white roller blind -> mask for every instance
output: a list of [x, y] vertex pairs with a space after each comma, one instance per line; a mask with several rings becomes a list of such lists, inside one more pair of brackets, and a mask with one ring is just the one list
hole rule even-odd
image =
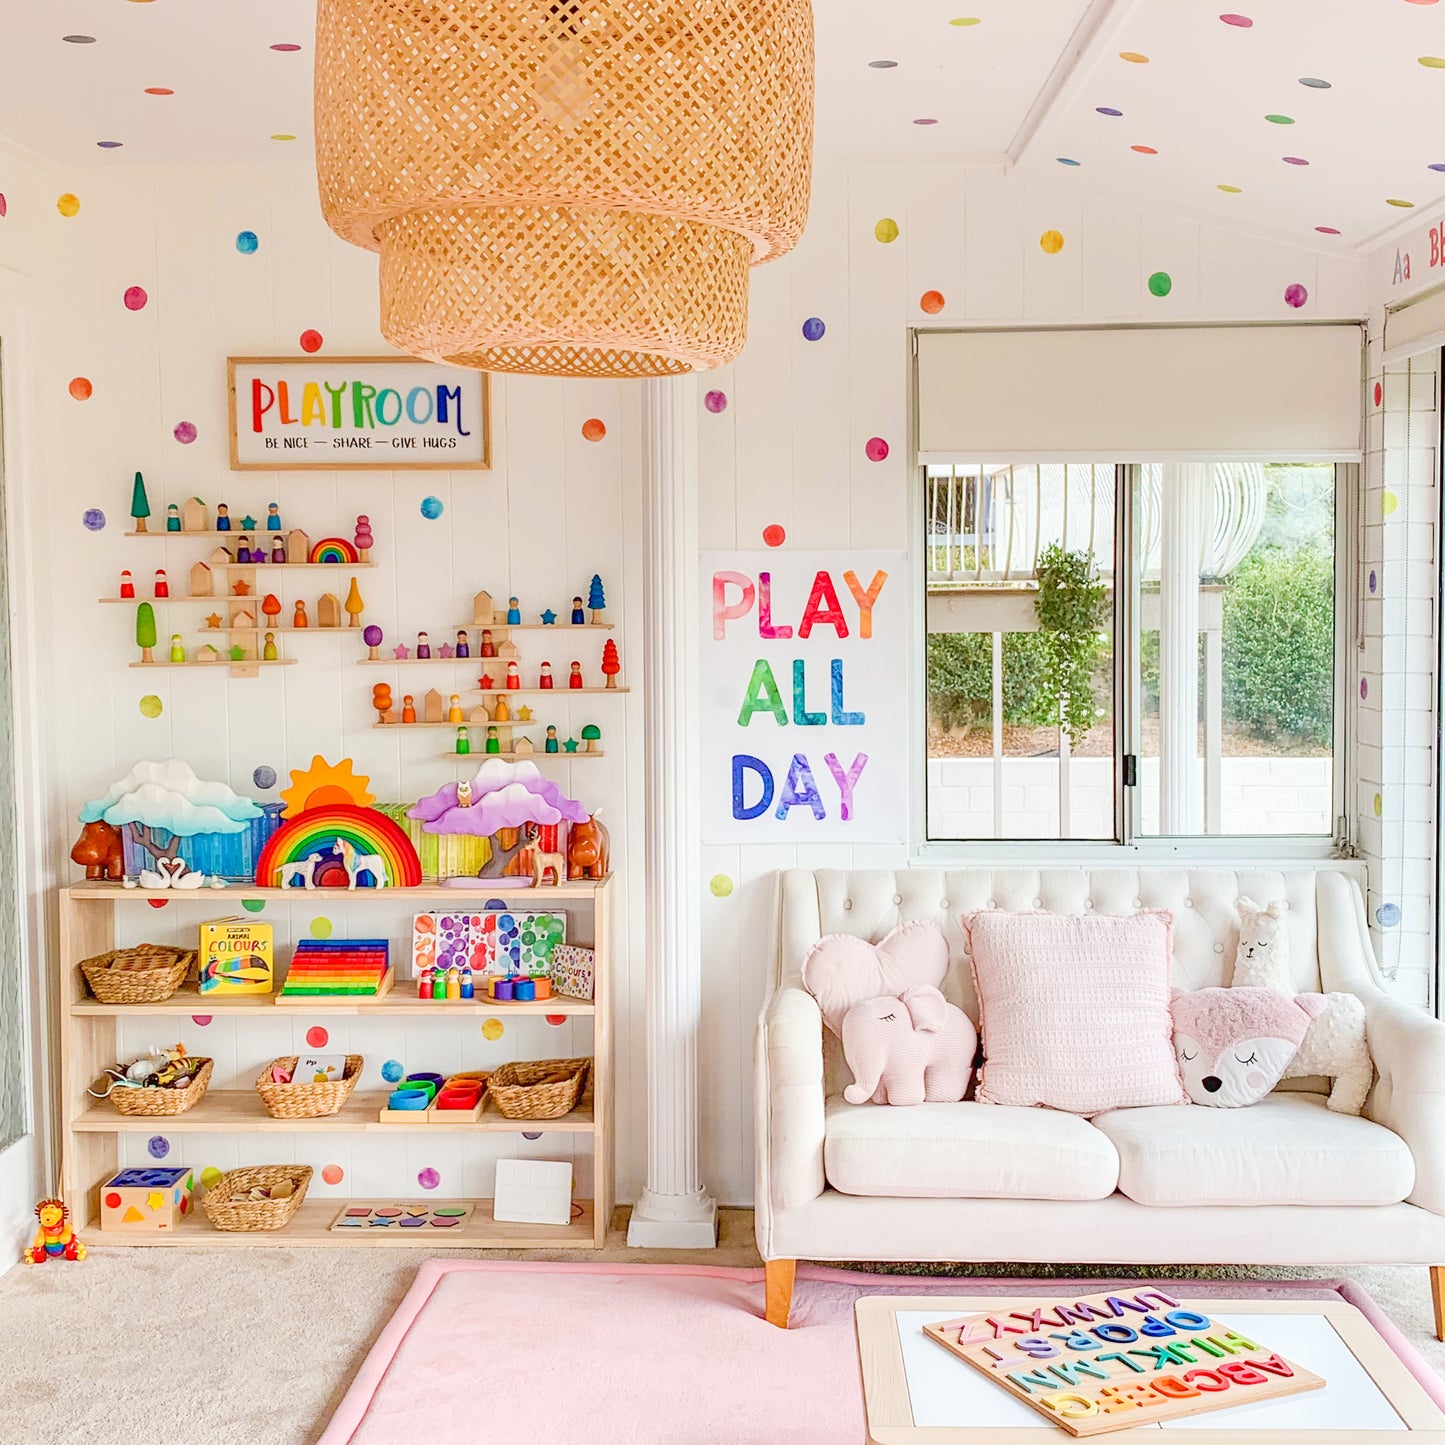
[[1387, 312], [1385, 321], [1384, 340], [1384, 360], [1388, 362], [1404, 359], [1428, 350], [1437, 350], [1445, 345], [1445, 286]]
[[1216, 460], [1355, 460], [1361, 453], [1363, 328], [1357, 324], [1026, 331], [922, 332], [918, 336], [917, 373], [918, 446], [923, 459], [1142, 461], [1204, 456]]

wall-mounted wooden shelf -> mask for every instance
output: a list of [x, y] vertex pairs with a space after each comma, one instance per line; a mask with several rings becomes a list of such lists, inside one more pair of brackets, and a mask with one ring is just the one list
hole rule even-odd
[[579, 624], [563, 623], [549, 624], [537, 623], [507, 624], [463, 622], [452, 624], [452, 631], [474, 631], [487, 630], [493, 633], [505, 633], [521, 631], [533, 631], [557, 634], [593, 631], [612, 631], [616, 625], [612, 623], [589, 623]]
[[129, 664], [129, 668], [146, 670], [166, 668], [200, 668], [214, 671], [295, 665], [296, 659], [286, 658], [270, 659], [234, 659], [221, 657], [211, 662], [189, 660], [182, 662], [163, 661], [151, 662], [137, 661]]
[[[217, 628], [201, 627], [193, 630], [202, 635], [215, 635], [244, 633], [249, 634], [262, 635], [267, 632], [281, 633], [318, 634], [333, 636], [351, 634], [359, 634], [360, 629], [342, 626], [332, 627], [313, 626], [305, 627], [297, 627], [289, 625], [265, 625], [249, 627], [223, 626]], [[219, 601], [235, 601], [243, 599], [213, 599]]]
[[[273, 995], [202, 995], [194, 984], [187, 985], [165, 1000], [149, 1004], [109, 1005], [90, 996], [72, 1003], [70, 1012], [73, 1017], [94, 1018], [136, 1016], [175, 1017], [274, 1017], [281, 1013], [325, 1016], [441, 1017], [445, 1012], [454, 1016], [488, 1016], [529, 1015], [561, 1017], [592, 1016], [596, 1011], [594, 1002], [557, 995], [547, 999], [528, 1002], [503, 1001], [482, 997], [471, 1000], [436, 1001], [418, 997], [415, 982], [407, 979], [379, 998], [346, 996], [285, 998], [278, 999]], [[532, 890], [506, 890], [509, 896], [536, 900]]]
[[[588, 752], [580, 747], [572, 753], [561, 750], [551, 753], [540, 750], [532, 753], [504, 752], [488, 753], [483, 749], [478, 749], [469, 754], [447, 753], [438, 756], [460, 763], [473, 763], [480, 759], [497, 758], [508, 761], [547, 759], [569, 760], [579, 758], [600, 758], [606, 755], [603, 750]], [[414, 725], [395, 725], [402, 727], [409, 727]], [[465, 726], [459, 724], [445, 726]], [[389, 724], [387, 730], [394, 729]]]
[[338, 575], [350, 570], [374, 568], [377, 564], [370, 562], [339, 563], [327, 562], [293, 562], [289, 561], [275, 562], [269, 560], [263, 563], [233, 561], [222, 565], [224, 570], [250, 569], [261, 570], [273, 569], [277, 570], [306, 568], [327, 571]]
[[[486, 880], [477, 880], [475, 887], [460, 888], [434, 882], [408, 888], [318, 888], [314, 889], [263, 887], [238, 882], [224, 889], [152, 890], [125, 887], [119, 882], [100, 881], [75, 884], [61, 891], [66, 901], [142, 902], [162, 896], [179, 901], [209, 902], [210, 906], [226, 906], [230, 900], [289, 900], [299, 902], [333, 901], [350, 903], [371, 901], [400, 902], [404, 908], [413, 901], [437, 902], [489, 897]], [[516, 896], [574, 900], [594, 899], [609, 885], [611, 874], [601, 879], [582, 879], [534, 890], [512, 890]]]
[[201, 529], [170, 531], [166, 530], [128, 531], [123, 534], [127, 537], [135, 537], [151, 539], [178, 540], [203, 537], [207, 538], [236, 539], [242, 536], [272, 539], [279, 537], [284, 538], [289, 528], [271, 529], [265, 527], [263, 518], [263, 525], [251, 528], [233, 527], [229, 530]]
[[122, 605], [134, 607], [147, 602], [153, 605], [165, 605], [171, 603], [187, 603], [213, 605], [218, 602], [243, 599], [212, 596], [173, 595], [169, 597], [139, 597], [132, 598], [106, 597], [97, 599], [99, 603]]

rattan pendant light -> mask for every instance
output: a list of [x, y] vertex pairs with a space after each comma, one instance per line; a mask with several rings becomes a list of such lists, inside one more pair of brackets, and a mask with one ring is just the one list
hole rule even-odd
[[717, 366], [735, 358], [745, 339], [749, 267], [787, 253], [803, 233], [809, 199], [813, 116], [813, 38], [810, 0], [318, 0], [315, 86], [317, 170], [324, 218], [342, 238], [380, 254], [381, 331], [390, 343], [414, 355], [482, 369], [573, 376], [658, 376]]

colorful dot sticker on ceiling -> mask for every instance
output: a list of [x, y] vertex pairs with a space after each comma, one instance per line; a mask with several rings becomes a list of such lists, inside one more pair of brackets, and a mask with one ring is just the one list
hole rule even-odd
[[1308, 302], [1308, 290], [1302, 283], [1291, 283], [1284, 289], [1283, 298], [1288, 306], [1297, 309], [1303, 307]]
[[319, 351], [324, 343], [324, 339], [321, 333], [313, 329], [307, 329], [302, 332], [298, 339], [301, 349], [309, 355]]
[[440, 1185], [440, 1175], [435, 1168], [428, 1167], [422, 1169], [417, 1176], [418, 1183], [423, 1189], [434, 1190]]
[[1053, 255], [1061, 252], [1065, 243], [1062, 233], [1053, 229], [1044, 231], [1039, 239], [1040, 248], [1047, 254]]
[[826, 334], [826, 325], [823, 320], [817, 317], [809, 317], [804, 322], [801, 329], [803, 337], [812, 343], [820, 340]]
[[1242, 188], [1234, 185], [1224, 184], [1219, 184], [1216, 188], [1220, 191], [1229, 194], [1242, 194]]
[[1386, 200], [1386, 204], [1393, 207], [1402, 208], [1413, 208], [1414, 204], [1412, 201], [1396, 198], [1390, 198]]
[[189, 445], [195, 441], [198, 433], [195, 424], [189, 421], [181, 421], [174, 427], [173, 434], [176, 441], [184, 445]]
[[716, 898], [725, 898], [731, 895], [734, 890], [733, 880], [725, 874], [716, 874], [710, 879], [709, 886], [710, 891]]
[[889, 445], [885, 439], [876, 436], [869, 439], [865, 446], [865, 454], [870, 461], [881, 462], [889, 456]]
[[1374, 814], [1377, 818], [1382, 817], [1383, 811], [1383, 802], [1382, 795], [1378, 792], [1373, 795], [1372, 806]]
[[481, 1032], [488, 1041], [495, 1041], [503, 1035], [504, 1027], [501, 1021], [495, 1018], [488, 1018], [481, 1024]]
[[1172, 279], [1168, 272], [1159, 271], [1151, 274], [1148, 279], [1147, 286], [1150, 293], [1156, 297], [1162, 298], [1168, 296], [1172, 289]]
[[255, 254], [259, 247], [259, 238], [256, 232], [249, 230], [238, 231], [235, 241], [235, 247], [238, 252], [245, 255]]
[[1149, 57], [1138, 52], [1130, 51], [1119, 52], [1119, 58], [1129, 63], [1140, 64], [1148, 63]]
[[392, 1059], [385, 1061], [381, 1067], [381, 1075], [386, 1082], [393, 1083], [399, 1082], [404, 1076], [404, 1067], [398, 1060]]
[[1398, 497], [1392, 491], [1384, 491], [1381, 495], [1381, 513], [1385, 516], [1392, 515], [1398, 508]]
[[1294, 118], [1286, 115], [1275, 113], [1269, 113], [1264, 117], [1267, 122], [1278, 125], [1293, 125], [1295, 122]]
[[319, 1026], [314, 1026], [306, 1032], [305, 1039], [308, 1046], [314, 1048], [324, 1048], [329, 1041], [329, 1033], [326, 1028]]
[[68, 385], [69, 396], [78, 401], [89, 400], [93, 393], [93, 385], [87, 377], [78, 376], [71, 379]]
[[277, 780], [277, 774], [274, 768], [267, 765], [261, 765], [253, 770], [253, 782], [258, 788], [268, 789], [274, 786]]
[[69, 218], [77, 215], [80, 209], [80, 202], [78, 197], [72, 193], [61, 194], [57, 200], [57, 209], [62, 216]]
[[132, 311], [138, 311], [144, 308], [149, 300], [148, 295], [144, 288], [138, 285], [132, 285], [126, 289], [123, 295], [123, 303], [126, 309]]
[[604, 439], [607, 433], [607, 429], [603, 421], [597, 418], [589, 418], [582, 424], [581, 433], [584, 439], [590, 442], [599, 442]]
[[888, 244], [897, 239], [900, 233], [900, 229], [896, 220], [890, 217], [884, 217], [877, 221], [874, 228], [874, 236], [880, 243]]
[[319, 916], [311, 920], [309, 927], [309, 933], [313, 938], [322, 939], [330, 937], [333, 931], [333, 925], [331, 920], [324, 916]]
[[923, 292], [919, 300], [919, 309], [925, 313], [932, 315], [937, 314], [943, 310], [946, 304], [946, 299], [940, 291], [934, 289]]
[[83, 514], [83, 525], [88, 531], [96, 532], [104, 529], [107, 521], [103, 510], [96, 508], [89, 508]]
[[334, 1186], [340, 1183], [344, 1177], [344, 1170], [337, 1164], [328, 1164], [321, 1170], [321, 1177], [326, 1184]]
[[209, 1015], [191, 1015], [191, 1021], [199, 1027], [207, 1027], [212, 1023], [213, 1016]]
[[1383, 928], [1390, 929], [1396, 927], [1401, 920], [1401, 911], [1397, 904], [1387, 903], [1380, 906], [1376, 912], [1377, 923]]
[[160, 697], [153, 694], [149, 694], [140, 698], [138, 706], [142, 715], [149, 719], [158, 718], [162, 713], [162, 703]]
[[152, 1158], [164, 1159], [170, 1152], [170, 1145], [168, 1139], [160, 1135], [150, 1137], [147, 1143], [147, 1149]]
[[1308, 88], [1326, 90], [1332, 88], [1332, 83], [1317, 77], [1300, 77], [1298, 83]]
[[421, 515], [428, 520], [436, 520], [443, 514], [444, 506], [442, 500], [434, 495], [430, 495], [421, 501], [419, 508]]
[[264, 899], [245, 899], [242, 904], [243, 909], [252, 913], [258, 913], [264, 910], [266, 903]]
[[1433, 56], [1422, 56], [1418, 58], [1418, 63], [1424, 67], [1434, 69], [1445, 69], [1445, 57]]
[[1224, 13], [1218, 17], [1224, 24], [1240, 28], [1252, 28], [1254, 21], [1250, 18], [1238, 13]]
[[212, 1188], [222, 1179], [222, 1172], [214, 1166], [208, 1166], [201, 1171], [200, 1179], [204, 1188]]
[[713, 414], [720, 414], [727, 410], [728, 400], [726, 393], [720, 390], [713, 389], [706, 392], [704, 396], [704, 405], [707, 411]]
[[780, 546], [786, 541], [786, 531], [780, 524], [769, 524], [762, 530], [762, 538], [767, 546], [775, 548]]

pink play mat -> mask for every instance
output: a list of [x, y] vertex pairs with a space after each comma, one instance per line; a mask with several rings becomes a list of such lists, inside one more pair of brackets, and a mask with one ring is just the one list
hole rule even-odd
[[[763, 1271], [691, 1266], [628, 1266], [432, 1260], [421, 1265], [414, 1285], [374, 1345], [319, 1445], [773, 1445], [834, 1445], [866, 1439], [853, 1320], [853, 1302], [865, 1295], [1049, 1292], [1053, 1282], [1004, 1279], [880, 1276], [800, 1266], [789, 1331], [779, 1331], [762, 1320]], [[1361, 1310], [1443, 1409], [1445, 1386], [1367, 1295], [1346, 1281], [1191, 1281], [1170, 1286], [1193, 1298], [1344, 1299]], [[1061, 1287], [1085, 1293], [1116, 1287], [1118, 1282], [1070, 1280]]]

